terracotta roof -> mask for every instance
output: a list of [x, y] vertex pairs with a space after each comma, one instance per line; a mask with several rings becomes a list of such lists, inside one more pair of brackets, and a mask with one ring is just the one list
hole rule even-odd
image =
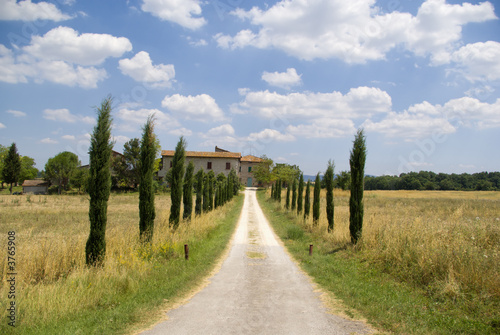
[[22, 185], [23, 187], [36, 186], [48, 186], [49, 184], [50, 183], [44, 180], [25, 180]]
[[252, 155], [245, 155], [247, 156], [243, 156], [241, 159], [242, 162], [254, 162], [258, 163], [264, 161], [260, 158]]
[[[240, 159], [241, 157], [241, 153], [229, 152], [212, 152], [190, 151], [186, 151], [186, 157], [199, 158], [197, 157], [216, 158], [233, 158]], [[173, 157], [175, 152], [174, 150], [163, 150], [162, 152], [162, 156]]]

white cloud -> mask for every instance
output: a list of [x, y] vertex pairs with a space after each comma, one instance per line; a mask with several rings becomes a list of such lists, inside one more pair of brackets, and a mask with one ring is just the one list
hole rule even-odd
[[36, 74], [36, 70], [32, 68], [30, 64], [17, 63], [13, 54], [12, 50], [8, 49], [4, 45], [0, 44], [0, 81], [1, 81], [13, 84], [18, 83], [24, 83], [28, 82], [28, 77], [34, 77]]
[[179, 122], [173, 118], [168, 114], [161, 111], [157, 109], [132, 109], [120, 107], [116, 116], [118, 120], [122, 120], [122, 123], [118, 124], [118, 128], [123, 131], [129, 131], [131, 132], [136, 131], [145, 124], [147, 119], [150, 115], [154, 114], [155, 122], [155, 127], [162, 129], [169, 129], [180, 126]]
[[266, 81], [269, 85], [278, 87], [286, 89], [290, 89], [292, 86], [296, 86], [301, 84], [301, 75], [298, 75], [295, 68], [288, 68], [286, 72], [272, 72], [274, 73], [266, 72], [262, 73], [262, 80]]
[[4, 124], [0, 123], [0, 129], [6, 128], [6, 126]]
[[387, 52], [398, 45], [402, 45], [419, 56], [431, 55], [431, 62], [436, 65], [447, 63], [450, 57], [450, 52], [461, 37], [462, 26], [470, 22], [480, 22], [496, 18], [493, 6], [488, 2], [473, 5], [466, 3], [462, 5], [451, 5], [442, 0], [428, 0], [423, 3], [416, 16], [399, 12], [383, 13], [375, 6], [375, 0], [318, 0], [314, 1], [294, 0], [283, 0], [264, 10], [255, 7], [248, 11], [238, 9], [231, 13], [242, 19], [249, 20], [252, 25], [257, 28], [257, 32], [248, 29], [242, 30], [232, 37], [220, 33], [214, 36], [220, 47], [234, 49], [249, 46], [264, 49], [272, 48], [281, 50], [292, 56], [305, 60], [338, 58], [348, 63], [363, 63], [367, 61], [384, 59]]
[[116, 143], [123, 144], [130, 140], [130, 138], [126, 136], [120, 135], [114, 135], [116, 136], [112, 136], [112, 141], [114, 141]]
[[119, 68], [123, 74], [127, 75], [139, 82], [147, 83], [154, 87], [171, 87], [171, 82], [175, 76], [175, 71], [174, 66], [170, 64], [168, 65], [161, 64], [157, 65], [153, 65], [150, 57], [148, 53], [143, 50], [130, 59], [123, 59], [119, 61]]
[[43, 112], [43, 117], [46, 119], [61, 122], [73, 123], [77, 122], [81, 122], [89, 124], [92, 124], [96, 122], [94, 118], [86, 116], [76, 115], [72, 114], [68, 109], [64, 108], [62, 109], [45, 109]]
[[310, 138], [336, 138], [349, 136], [355, 133], [356, 129], [352, 120], [346, 119], [337, 119], [320, 118], [313, 120], [312, 124], [301, 124], [296, 126], [290, 125], [286, 129], [289, 134], [299, 137]]
[[30, 45], [23, 48], [26, 53], [39, 59], [50, 61], [63, 61], [85, 66], [102, 64], [107, 57], [121, 57], [124, 53], [132, 50], [132, 44], [126, 37], [117, 37], [107, 34], [100, 34], [88, 33], [80, 34], [72, 28], [60, 26], [49, 31], [43, 36], [33, 36]]
[[7, 110], [6, 112], [13, 115], [13, 116], [18, 117], [25, 117], [27, 114], [21, 111], [13, 110]]
[[26, 0], [17, 2], [16, 0], [0, 0], [0, 20], [16, 20], [29, 21], [44, 20], [59, 21], [71, 19], [71, 16], [63, 13], [53, 4], [46, 2], [31, 3], [31, 0]]
[[39, 141], [42, 143], [49, 144], [56, 144], [59, 142], [56, 140], [54, 140], [50, 138], [45, 138]]
[[75, 66], [63, 61], [41, 61], [32, 65], [32, 69], [35, 70], [38, 76], [34, 76], [34, 81], [37, 83], [42, 83], [46, 80], [55, 83], [70, 86], [79, 86], [83, 88], [97, 88], [97, 83], [104, 80], [108, 77], [107, 73], [104, 69], [100, 69], [93, 67], [89, 67]]
[[268, 143], [276, 141], [281, 142], [287, 142], [294, 141], [295, 139], [294, 135], [288, 134], [283, 134], [278, 131], [279, 130], [271, 129], [265, 129], [258, 133], [252, 133], [248, 136], [247, 140], [250, 141], [258, 141], [262, 143]]
[[186, 28], [194, 30], [199, 28], [206, 24], [206, 20], [202, 17], [200, 17], [202, 11], [199, 0], [144, 0], [141, 8], [144, 12], [148, 12], [162, 20], [174, 22]]
[[77, 138], [73, 135], [64, 135], [60, 137], [63, 138], [61, 139], [73, 141]]
[[500, 43], [495, 41], [488, 41], [484, 43], [480, 42], [464, 46], [452, 54], [451, 60], [458, 65], [457, 71], [463, 74], [465, 78], [472, 82], [481, 81], [492, 81], [500, 79]]
[[240, 102], [237, 106], [233, 105], [232, 108], [233, 112], [255, 114], [268, 119], [278, 118], [285, 119], [291, 119], [300, 118], [304, 119], [319, 118], [331, 118], [335, 119], [367, 117], [376, 113], [382, 113], [390, 111], [392, 103], [391, 98], [386, 92], [377, 88], [363, 87], [353, 88], [345, 95], [336, 91], [329, 93], [314, 93], [310, 92], [302, 93], [292, 93], [285, 95], [267, 91], [247, 92], [244, 101]]
[[166, 108], [180, 117], [187, 119], [205, 122], [221, 121], [225, 119], [223, 112], [212, 97], [206, 94], [203, 94], [195, 96], [184, 96], [177, 94], [165, 97], [162, 102], [162, 107]]
[[235, 134], [235, 131], [233, 127], [229, 124], [223, 124], [223, 125], [216, 127], [210, 129], [207, 133], [208, 136], [212, 136], [212, 137], [216, 136], [233, 135]]
[[169, 130], [169, 134], [176, 136], [190, 136], [192, 135], [192, 131], [186, 128], [182, 127], [183, 128], [174, 129], [170, 131]]

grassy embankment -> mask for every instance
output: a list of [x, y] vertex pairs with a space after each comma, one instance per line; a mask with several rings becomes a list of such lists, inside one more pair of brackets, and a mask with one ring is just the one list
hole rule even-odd
[[[85, 265], [84, 249], [89, 229], [87, 196], [27, 196], [0, 196], [0, 215], [1, 249], [4, 254], [0, 259], [0, 272], [2, 280], [0, 288], [0, 334], [103, 334], [130, 333], [161, 318], [169, 300], [189, 292], [209, 273], [224, 250], [233, 231], [242, 207], [243, 196], [239, 196], [223, 207], [194, 219], [189, 223], [181, 222], [179, 229], [174, 233], [168, 226], [170, 195], [156, 196], [156, 213], [154, 241], [151, 247], [141, 246], [138, 242], [138, 194], [124, 195], [111, 195], [108, 210], [108, 223], [106, 235], [107, 247], [105, 266], [101, 269], [88, 269]], [[17, 316], [15, 329], [7, 325], [7, 312], [5, 306], [10, 302], [6, 280], [7, 265], [6, 260], [8, 231], [15, 231], [17, 247], [16, 254], [16, 296]], [[189, 244], [190, 260], [184, 260], [184, 242]]]
[[[333, 234], [328, 234], [325, 213], [325, 194], [322, 192], [321, 217], [318, 226], [313, 226], [311, 218], [306, 220], [284, 209], [284, 200], [280, 205], [269, 199], [269, 192], [258, 192], [258, 199], [272, 225], [289, 250], [307, 272], [323, 287], [331, 291], [348, 306], [360, 312], [376, 327], [385, 331], [408, 334], [499, 334], [500, 330], [500, 192], [386, 191], [365, 192], [365, 213], [362, 241], [354, 248], [349, 241], [349, 192], [335, 190], [335, 228]], [[308, 244], [314, 244], [314, 253], [312, 257], [308, 256]]]

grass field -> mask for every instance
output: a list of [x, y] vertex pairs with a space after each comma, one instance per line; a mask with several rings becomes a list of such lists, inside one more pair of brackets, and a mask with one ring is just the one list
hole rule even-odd
[[[350, 244], [349, 231], [349, 193], [335, 190], [335, 221], [334, 234], [327, 233], [327, 222], [325, 216], [325, 193], [321, 199], [321, 217], [317, 226], [313, 225], [311, 216], [307, 219], [284, 210], [284, 200], [280, 205], [268, 200], [269, 192], [259, 198], [270, 215], [275, 215], [275, 228], [288, 246], [318, 282], [325, 284], [343, 299], [373, 318], [373, 322], [385, 329], [399, 333], [434, 334], [479, 334], [500, 333], [500, 192], [390, 191], [365, 191], [365, 213], [362, 239], [355, 248]], [[386, 287], [390, 281], [407, 289], [406, 293]], [[314, 243], [315, 256], [311, 258], [306, 257], [309, 243]], [[408, 302], [415, 296], [423, 301], [414, 306]], [[364, 292], [358, 296], [355, 287]], [[355, 274], [359, 275], [359, 281], [354, 279]]]
[[[14, 333], [14, 329], [8, 326], [7, 311], [9, 285], [6, 285], [8, 231], [14, 231], [16, 236], [16, 297], [17, 315], [15, 333], [31, 334], [124, 333], [158, 319], [166, 300], [185, 292], [207, 275], [225, 248], [237, 221], [242, 204], [243, 196], [237, 197], [227, 205], [195, 219], [188, 223], [182, 221], [176, 233], [168, 227], [170, 195], [158, 195], [155, 202], [157, 217], [155, 221], [154, 241], [150, 247], [138, 244], [138, 194], [121, 195], [111, 195], [108, 208], [108, 221], [106, 235], [106, 256], [104, 269], [88, 269], [85, 265], [85, 244], [89, 233], [88, 196], [51, 195], [47, 196], [30, 195], [12, 196], [0, 196], [0, 227], [3, 255], [0, 259], [0, 272], [2, 279], [0, 290], [1, 321], [0, 334]], [[190, 261], [184, 261], [184, 243], [190, 245]]]

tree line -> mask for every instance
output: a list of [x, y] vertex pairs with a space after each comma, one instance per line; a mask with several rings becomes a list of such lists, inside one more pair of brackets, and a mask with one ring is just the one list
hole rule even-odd
[[[303, 173], [296, 167], [289, 166], [284, 168], [290, 171], [298, 171], [298, 177], [296, 173], [280, 174], [279, 169], [275, 171], [271, 167], [272, 161], [267, 158], [258, 170], [259, 176], [263, 175], [271, 181], [276, 180], [276, 183], [271, 183], [271, 199], [279, 203], [282, 201], [282, 187], [286, 185], [286, 193], [285, 208], [302, 216], [305, 220], [312, 214], [313, 225], [317, 226], [321, 213], [320, 209], [321, 189], [322, 187], [326, 188], [326, 216], [328, 223], [328, 232], [331, 233], [334, 229], [334, 201], [333, 190], [335, 186], [334, 163], [331, 159], [327, 165], [327, 167], [322, 180], [318, 171], [313, 186], [309, 179], [305, 184]], [[361, 238], [364, 210], [363, 194], [364, 190], [364, 170], [366, 159], [366, 139], [361, 128], [357, 133], [354, 140], [349, 161], [350, 165], [349, 178], [350, 198], [349, 202], [350, 214], [350, 219], [349, 226], [351, 241], [354, 245]], [[311, 198], [311, 188], [313, 188], [313, 194]]]
[[4, 188], [4, 183], [9, 185], [10, 192], [12, 195], [12, 188], [14, 185], [21, 184], [26, 180], [35, 179], [39, 174], [39, 170], [35, 166], [35, 160], [28, 156], [23, 156], [19, 154], [16, 144], [12, 143], [8, 148], [0, 144], [0, 172], [1, 188]]

